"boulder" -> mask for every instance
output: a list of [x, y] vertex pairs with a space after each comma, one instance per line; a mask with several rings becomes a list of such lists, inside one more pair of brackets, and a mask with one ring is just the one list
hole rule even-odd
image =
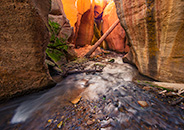
[[[121, 27], [120, 22], [115, 29], [105, 38], [107, 39], [105, 39], [108, 45], [108, 48], [111, 50], [113, 50], [117, 52], [128, 52], [129, 50], [129, 48], [126, 43], [125, 31], [123, 31], [125, 30]], [[103, 18], [102, 31], [104, 34], [118, 18], [116, 11], [115, 3], [112, 0], [105, 8], [104, 10], [102, 20]]]
[[63, 15], [53, 15], [49, 14], [49, 19], [54, 22], [58, 23], [60, 26], [60, 30], [58, 36], [59, 38], [63, 38], [67, 40], [69, 39], [72, 34], [73, 30], [69, 23], [69, 20]]
[[130, 54], [132, 55], [130, 60], [135, 63], [141, 73], [157, 80], [169, 82], [184, 82], [184, 48], [184, 43], [183, 45], [184, 37], [184, 4], [183, 0], [172, 1], [162, 0], [146, 0], [148, 1], [142, 0], [137, 1], [135, 0], [130, 1], [128, 0], [114, 0], [116, 4], [117, 12], [119, 18], [123, 27], [126, 32], [127, 38], [131, 45], [132, 45]]
[[[60, 30], [58, 36], [60, 38], [62, 38], [66, 40], [67, 41], [71, 36], [73, 32], [73, 30], [70, 24], [68, 19], [67, 18], [63, 8], [63, 4], [61, 0], [52, 0], [51, 13], [50, 11], [49, 18], [50, 20], [59, 24], [60, 26]], [[52, 13], [54, 12], [61, 12], [59, 13]]]
[[51, 9], [50, 14], [55, 15], [64, 15], [66, 18], [66, 16], [64, 12], [63, 5], [61, 0], [52, 0], [51, 3]]
[[48, 30], [46, 26], [48, 19], [47, 17], [50, 9], [50, 0], [24, 0], [20, 1], [0, 0], [0, 6], [1, 10], [0, 11], [0, 37], [1, 41], [0, 50], [0, 99], [10, 98], [16, 95], [23, 94], [24, 92], [28, 92], [28, 90], [42, 89], [55, 84], [48, 72], [47, 66], [45, 64], [45, 52], [47, 45], [49, 41], [49, 34]]

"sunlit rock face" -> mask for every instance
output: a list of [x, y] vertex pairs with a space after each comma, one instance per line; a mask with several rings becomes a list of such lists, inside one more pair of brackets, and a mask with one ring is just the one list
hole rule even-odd
[[0, 7], [1, 8], [0, 15], [0, 37], [1, 41], [0, 46], [0, 99], [5, 98], [10, 98], [13, 94], [18, 94], [27, 90], [42, 88], [54, 84], [49, 74], [46, 66], [44, 62], [45, 60], [45, 50], [49, 41], [49, 34], [48, 30], [46, 26], [47, 20], [47, 16], [49, 12], [50, 8], [50, 0], [28, 0], [20, 1], [0, 0]]
[[[125, 32], [123, 28], [121, 27], [120, 22], [117, 26], [109, 35], [105, 40], [107, 41], [109, 49], [112, 50], [119, 52], [127, 52], [129, 51], [129, 47], [126, 44]], [[112, 0], [105, 8], [103, 14], [103, 18], [102, 16], [103, 21], [102, 30], [104, 34], [112, 25], [118, 18], [117, 16], [115, 4]]]
[[64, 11], [65, 13], [67, 18], [69, 19], [70, 23], [71, 26], [74, 27], [76, 22], [77, 22], [77, 17], [78, 13], [77, 9], [77, 5], [75, 5], [76, 0], [62, 0]]
[[131, 51], [132, 55], [132, 60], [137, 66], [140, 72], [155, 79], [163, 81], [174, 82], [184, 82], [184, 48], [184, 43], [183, 45], [184, 37], [184, 2], [181, 0], [174, 1], [172, 0], [169, 1], [165, 0], [138, 0], [140, 1], [132, 0], [133, 1], [125, 0], [115, 0], [116, 5], [117, 9], [117, 13], [122, 25], [125, 29], [129, 37], [129, 40], [132, 45]]
[[105, 0], [95, 0], [95, 6], [94, 10], [95, 14], [95, 18], [101, 17], [104, 9], [106, 7], [107, 3], [107, 1]]
[[60, 26], [60, 30], [58, 36], [60, 38], [62, 38], [66, 40], [67, 41], [71, 36], [73, 32], [73, 30], [70, 24], [68, 19], [67, 18], [63, 8], [63, 5], [61, 0], [52, 0], [51, 5], [51, 10], [49, 14], [49, 19], [54, 22], [58, 23]]
[[75, 31], [75, 41], [74, 41], [76, 46], [84, 46], [88, 44], [91, 44], [91, 41], [93, 36], [94, 20], [94, 2], [93, 0], [91, 4], [91, 0], [77, 0], [78, 17], [78, 18], [75, 29], [76, 33]]
[[76, 46], [84, 46], [91, 43], [91, 42], [93, 35], [94, 16], [94, 2], [93, 0], [91, 4], [91, 0], [72, 0], [70, 1], [66, 0], [62, 0], [64, 9], [66, 16], [69, 20], [72, 27], [74, 27], [74, 31], [73, 42]]

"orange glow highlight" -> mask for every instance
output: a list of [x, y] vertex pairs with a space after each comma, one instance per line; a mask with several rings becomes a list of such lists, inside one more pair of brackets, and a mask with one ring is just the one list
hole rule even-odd
[[95, 13], [95, 18], [99, 17], [103, 11], [106, 5], [107, 5], [107, 1], [105, 0], [95, 0], [95, 11], [94, 9]]
[[62, 0], [64, 10], [66, 15], [69, 20], [72, 27], [74, 27], [77, 20], [77, 13], [78, 15], [77, 7], [75, 5], [76, 0]]

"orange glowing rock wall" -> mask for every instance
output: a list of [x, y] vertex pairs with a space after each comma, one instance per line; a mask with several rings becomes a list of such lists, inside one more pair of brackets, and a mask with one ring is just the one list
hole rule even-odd
[[77, 8], [75, 4], [76, 0], [62, 0], [64, 10], [67, 17], [68, 20], [69, 18], [70, 24], [73, 28], [74, 27], [77, 20], [77, 17], [78, 13]]
[[[116, 28], [112, 31], [106, 39], [105, 39], [107, 43], [110, 50], [113, 50], [119, 52], [127, 52], [129, 51], [129, 47], [126, 45], [126, 41], [125, 32], [123, 28], [121, 27], [120, 23], [119, 23]], [[116, 9], [115, 4], [112, 0], [105, 8], [104, 10], [102, 20], [103, 18], [102, 32], [105, 33], [110, 27], [118, 18], [116, 13]]]
[[107, 1], [105, 0], [95, 0], [95, 9], [94, 7], [95, 14], [95, 18], [98, 18], [100, 16], [107, 4]]
[[76, 24], [76, 28], [78, 28], [78, 30], [76, 30], [76, 36], [75, 45], [78, 46], [84, 46], [88, 44], [92, 44], [91, 43], [93, 37], [94, 29], [93, 31], [94, 25], [94, 0], [92, 4], [90, 0], [78, 0], [78, 13], [79, 11], [78, 18], [78, 24]]
[[66, 0], [62, 0], [64, 9], [65, 12], [67, 17], [70, 21], [71, 26], [74, 27], [74, 33], [73, 42], [74, 42], [76, 46], [84, 46], [91, 43], [91, 42], [93, 35], [94, 17], [94, 0], [91, 4], [91, 0], [69, 0], [71, 1]]
[[78, 13], [82, 15], [83, 14], [91, 8], [91, 1], [89, 0], [77, 0], [77, 7]]
[[[73, 43], [77, 46], [84, 46], [90, 44], [91, 44], [92, 39], [94, 34], [94, 18], [96, 22], [99, 30], [105, 33], [108, 29], [118, 18], [116, 12], [116, 8], [114, 3], [113, 0], [92, 0], [92, 3], [91, 0], [69, 0], [71, 1], [66, 0], [62, 0], [65, 13], [70, 22], [71, 25], [74, 29]], [[113, 50], [119, 52], [128, 52], [129, 48], [126, 44], [125, 33], [123, 29], [119, 24], [114, 30], [105, 40], [108, 42], [108, 46], [110, 50]], [[103, 24], [101, 30], [101, 21], [103, 18]]]

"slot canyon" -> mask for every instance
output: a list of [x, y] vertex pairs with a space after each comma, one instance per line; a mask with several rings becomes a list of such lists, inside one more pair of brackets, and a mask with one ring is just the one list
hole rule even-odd
[[0, 130], [36, 130], [41, 129], [46, 130], [61, 129], [66, 130], [70, 129], [83, 130], [121, 130], [128, 129], [135, 130], [139, 129], [168, 130], [180, 130], [184, 129], [184, 42], [184, 0], [84, 0], [0, 0], [0, 93]]

